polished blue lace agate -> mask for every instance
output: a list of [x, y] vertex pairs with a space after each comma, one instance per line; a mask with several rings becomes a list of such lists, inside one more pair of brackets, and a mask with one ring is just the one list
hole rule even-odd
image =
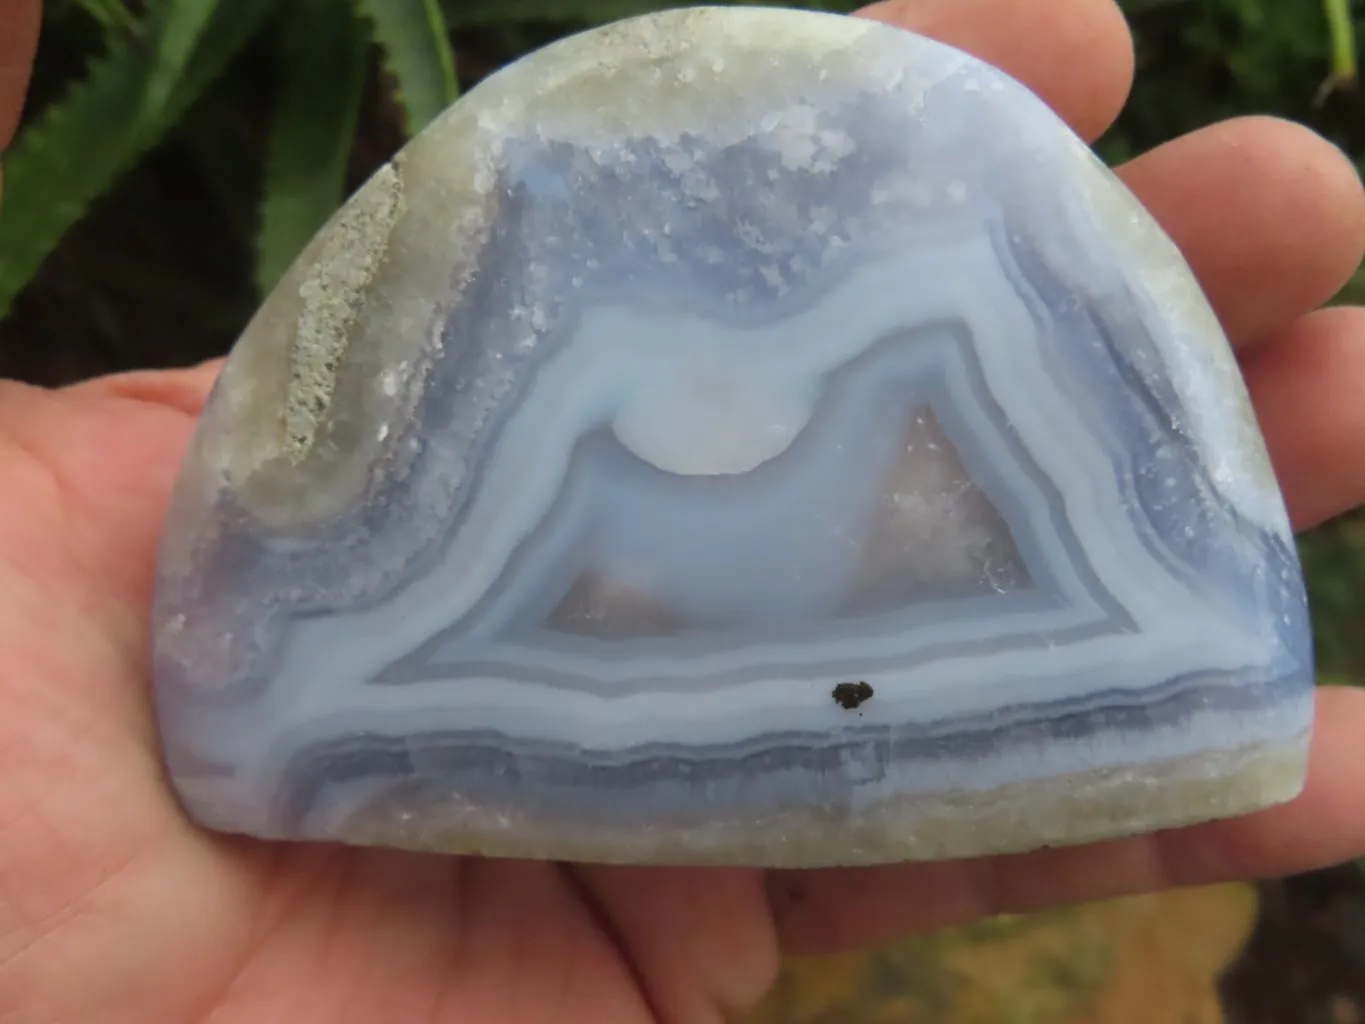
[[555, 44], [488, 79], [407, 146], [318, 235], [241, 338], [201, 419], [167, 521], [154, 614], [155, 697], [170, 779], [192, 818], [214, 830], [496, 855], [655, 863], [846, 864], [972, 855], [1120, 835], [1251, 811], [1293, 797], [1303, 783], [1314, 677], [1304, 590], [1287, 517], [1233, 355], [1187, 265], [1140, 205], [1039, 100], [999, 71], [933, 41], [869, 21], [781, 10], [698, 8], [630, 20]]

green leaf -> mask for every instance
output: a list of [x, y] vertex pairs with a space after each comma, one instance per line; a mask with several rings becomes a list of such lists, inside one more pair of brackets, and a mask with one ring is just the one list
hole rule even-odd
[[1324, 10], [1328, 25], [1331, 44], [1331, 73], [1330, 80], [1338, 85], [1354, 84], [1358, 76], [1356, 53], [1355, 33], [1348, 0], [1323, 0]]
[[197, 175], [214, 201], [228, 235], [224, 243], [253, 251], [258, 228], [263, 168], [260, 150], [251, 117], [242, 117], [240, 92], [231, 88], [211, 89], [178, 126], [177, 135], [194, 159], [194, 168], [185, 172]]
[[416, 134], [456, 99], [458, 94], [454, 54], [449, 40], [445, 17], [437, 0], [358, 0], [362, 13], [372, 23], [386, 69], [396, 81], [398, 96], [404, 110], [408, 135]]
[[160, 23], [154, 42], [155, 57], [143, 96], [139, 118], [139, 126], [159, 124], [171, 95], [181, 81], [191, 57], [219, 5], [219, 0], [161, 0], [156, 10]]
[[[599, 24], [665, 9], [692, 5], [683, 0], [564, 0], [444, 0], [450, 22], [454, 27], [461, 28], [512, 22], [537, 21], [563, 21]], [[864, 0], [751, 0], [753, 6], [779, 6], [806, 9], [846, 12], [863, 5]]]
[[563, 0], [446, 0], [446, 8], [451, 25], [457, 28], [526, 21], [558, 21], [602, 23], [676, 6], [663, 0], [587, 0], [583, 2], [567, 2]]
[[119, 32], [129, 36], [136, 36], [139, 31], [139, 24], [125, 5], [123, 0], [77, 0], [77, 5], [95, 20], [109, 33]]
[[1346, 304], [1365, 305], [1365, 265], [1362, 265], [1334, 299], [1335, 304]]
[[4, 314], [63, 236], [103, 194], [173, 127], [209, 84], [217, 78], [274, 4], [274, 0], [232, 0], [219, 5], [184, 73], [154, 122], [142, 120], [144, 96], [157, 70], [160, 37], [169, 24], [158, 16], [167, 9], [157, 9], [142, 26], [145, 45], [114, 37], [107, 52], [93, 61], [85, 77], [25, 128], [6, 157], [5, 206], [0, 212], [0, 317]]
[[280, 24], [281, 83], [271, 134], [257, 248], [256, 282], [262, 293], [268, 292], [343, 199], [348, 159], [353, 146], [365, 74], [366, 39], [347, 4], [331, 0], [293, 0], [285, 7]]

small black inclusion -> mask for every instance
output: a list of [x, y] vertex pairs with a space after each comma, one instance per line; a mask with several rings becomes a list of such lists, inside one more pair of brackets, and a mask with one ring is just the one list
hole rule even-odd
[[865, 680], [855, 682], [839, 682], [833, 689], [832, 694], [833, 700], [846, 710], [852, 710], [857, 708], [875, 694], [873, 689]]

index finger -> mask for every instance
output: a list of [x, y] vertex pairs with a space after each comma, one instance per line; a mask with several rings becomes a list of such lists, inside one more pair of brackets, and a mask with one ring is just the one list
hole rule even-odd
[[34, 58], [40, 22], [40, 0], [0, 0], [0, 150], [8, 145], [18, 124]]
[[856, 13], [905, 28], [955, 46], [1008, 73], [1033, 91], [1082, 137], [1093, 141], [1115, 120], [1126, 100], [1134, 73], [1133, 40], [1119, 5], [1108, 0], [877, 0]]

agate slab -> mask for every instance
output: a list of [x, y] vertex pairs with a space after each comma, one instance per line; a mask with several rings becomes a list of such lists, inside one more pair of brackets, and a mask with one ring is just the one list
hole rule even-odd
[[1227, 340], [1179, 253], [1132, 196], [1040, 101], [1004, 74], [948, 47], [872, 21], [772, 9], [693, 8], [626, 21], [554, 44], [489, 78], [413, 141], [336, 215], [265, 303], [233, 352], [196, 430], [166, 526], [154, 613], [155, 699], [170, 779], [189, 813], [205, 827], [260, 836], [502, 855], [638, 862], [829, 865], [973, 855], [1127, 834], [1253, 810], [1295, 796], [1303, 782], [1314, 676], [1304, 589], [1283, 502]]

